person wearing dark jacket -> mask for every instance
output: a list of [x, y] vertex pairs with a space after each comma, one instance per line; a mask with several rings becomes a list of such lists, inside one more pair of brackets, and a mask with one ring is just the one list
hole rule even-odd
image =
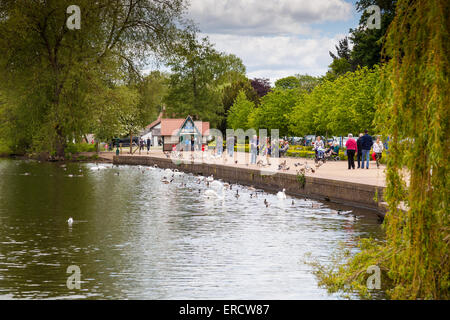
[[363, 135], [364, 134], [360, 133], [359, 138], [357, 140], [357, 155], [358, 169], [362, 168], [361, 167], [362, 153], [362, 146], [361, 144]]
[[151, 145], [151, 141], [149, 137], [148, 137], [146, 142], [147, 146], [147, 155], [149, 153]]
[[364, 165], [366, 161], [367, 163], [367, 168], [365, 169], [369, 169], [370, 157], [370, 151], [372, 147], [373, 143], [373, 141], [372, 137], [368, 134], [368, 130], [365, 130], [365, 134], [361, 139], [360, 137], [361, 142], [362, 154], [362, 169], [364, 169]]

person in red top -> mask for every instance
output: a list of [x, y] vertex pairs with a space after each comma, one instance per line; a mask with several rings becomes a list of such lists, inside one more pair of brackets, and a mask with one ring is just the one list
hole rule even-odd
[[348, 135], [349, 138], [346, 143], [348, 161], [348, 170], [355, 169], [355, 165], [354, 158], [355, 154], [358, 150], [357, 143], [353, 138], [353, 135], [351, 134]]

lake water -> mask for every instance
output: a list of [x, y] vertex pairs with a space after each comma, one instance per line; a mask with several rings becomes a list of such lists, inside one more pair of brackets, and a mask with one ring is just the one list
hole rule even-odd
[[[231, 190], [216, 188], [219, 198], [207, 198], [204, 193], [208, 186], [194, 175], [178, 174], [170, 184], [161, 183], [165, 175], [170, 180], [172, 175], [162, 170], [140, 167], [104, 165], [107, 169], [91, 170], [97, 165], [70, 163], [66, 165], [25, 161], [0, 160], [0, 299], [304, 299], [337, 299], [336, 295], [328, 295], [325, 289], [319, 288], [309, 266], [302, 262], [307, 252], [326, 263], [341, 241], [355, 250], [359, 238], [370, 237], [380, 239], [383, 234], [378, 218], [373, 212], [347, 208], [305, 199], [289, 198], [281, 202], [274, 194], [260, 193], [255, 198], [254, 191], [242, 186], [233, 185]], [[81, 289], [68, 289], [66, 282], [68, 277], [67, 268], [73, 265], [79, 266], [81, 273]], [[352, 210], [349, 215], [338, 215], [335, 209]], [[76, 220], [70, 228], [67, 222], [69, 216]], [[269, 208], [264, 205], [264, 198], [269, 202]], [[241, 197], [235, 196], [237, 189]]]

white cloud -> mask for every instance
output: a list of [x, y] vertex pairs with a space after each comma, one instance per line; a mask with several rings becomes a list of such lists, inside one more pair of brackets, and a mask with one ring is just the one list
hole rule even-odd
[[219, 51], [235, 54], [242, 59], [247, 68], [247, 73], [249, 78], [268, 78], [273, 82], [280, 78], [297, 74], [306, 74], [317, 76], [325, 74], [328, 66], [332, 62], [328, 52], [334, 49], [335, 44], [346, 35], [340, 34], [332, 38], [322, 37], [307, 39], [303, 39], [293, 36], [250, 36], [215, 34], [210, 34], [209, 37]]
[[255, 35], [295, 34], [310, 35], [315, 32], [309, 24], [338, 21], [344, 21], [350, 18], [352, 13], [352, 5], [344, 0], [191, 0], [191, 5], [189, 11], [189, 15], [199, 24], [202, 31], [208, 33], [236, 34]]

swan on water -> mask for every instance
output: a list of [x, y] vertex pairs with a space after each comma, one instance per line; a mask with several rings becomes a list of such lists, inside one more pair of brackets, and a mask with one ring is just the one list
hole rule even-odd
[[214, 178], [212, 174], [211, 176], [207, 177], [206, 180], [208, 182], [213, 182], [214, 180]]
[[218, 197], [218, 194], [213, 190], [209, 189], [205, 191], [204, 194], [205, 196], [210, 197]]
[[223, 187], [221, 196], [216, 191], [209, 189], [204, 192], [204, 195], [208, 198], [215, 198], [224, 200], [225, 196], [225, 192], [226, 188], [224, 187]]
[[67, 221], [68, 224], [71, 225], [72, 225], [74, 221], [72, 217], [70, 217]]
[[216, 181], [216, 180], [212, 182], [211, 185], [213, 187], [223, 187], [223, 185], [220, 181]]
[[106, 166], [98, 165], [100, 166], [95, 166], [90, 168], [91, 171], [98, 171], [103, 170], [108, 168]]
[[287, 198], [285, 193], [286, 189], [282, 189], [284, 190], [277, 193], [277, 198], [281, 200], [283, 200]]

